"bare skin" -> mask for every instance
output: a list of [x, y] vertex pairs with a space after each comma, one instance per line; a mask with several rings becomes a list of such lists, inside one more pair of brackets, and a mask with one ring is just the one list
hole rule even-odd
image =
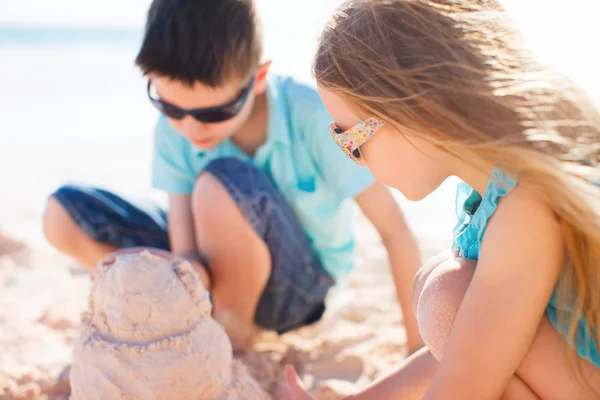
[[71, 218], [60, 202], [53, 197], [49, 197], [43, 219], [43, 231], [46, 238], [51, 245], [61, 252], [70, 256], [76, 260], [81, 264], [89, 268], [94, 268], [99, 260], [103, 258], [108, 254], [118, 250], [116, 247], [103, 243], [97, 242], [84, 233], [81, 229]]
[[[501, 203], [486, 230], [479, 261], [456, 258], [455, 254], [446, 253], [424, 266], [417, 275], [413, 303], [420, 330], [427, 348], [409, 359], [391, 374], [349, 398], [354, 399], [411, 399], [463, 398], [468, 399], [595, 399], [600, 391], [600, 369], [586, 360], [575, 356], [583, 376], [592, 386], [594, 393], [578, 382], [571, 371], [565, 339], [551, 324], [544, 312], [564, 261], [565, 254], [558, 223], [543, 201], [516, 187]], [[293, 399], [310, 399], [292, 374], [287, 373]], [[526, 230], [517, 228], [527, 226]]]
[[[501, 200], [487, 226], [478, 261], [456, 258], [456, 254], [443, 256], [424, 266], [417, 276], [413, 306], [427, 349], [417, 353], [390, 375], [349, 398], [356, 399], [411, 399], [521, 399], [598, 399], [600, 392], [600, 368], [575, 355], [580, 370], [592, 387], [591, 392], [574, 377], [568, 357], [566, 340], [552, 325], [544, 314], [567, 257], [559, 222], [545, 200], [518, 186]], [[364, 163], [380, 180], [398, 189], [409, 199], [419, 200], [431, 193], [449, 176], [457, 176], [483, 196], [494, 166], [481, 161], [469, 162], [433, 146], [421, 137], [411, 137], [387, 125], [361, 146]], [[337, 95], [319, 87], [322, 99], [339, 127], [346, 130], [363, 119]], [[289, 398], [310, 399], [292, 371], [288, 371]], [[397, 173], [415, 166], [413, 174]]]
[[225, 327], [235, 349], [247, 348], [253, 334], [254, 317], [260, 297], [271, 273], [271, 259], [268, 247], [249, 222], [218, 180], [208, 173], [203, 173], [198, 179], [192, 197], [192, 207], [194, 227], [197, 245], [201, 250], [210, 266], [215, 319]]
[[[253, 326], [254, 315], [258, 301], [270, 274], [271, 265], [268, 247], [255, 231], [219, 182], [209, 174], [203, 174], [198, 180], [194, 190], [191, 214], [196, 241], [194, 245], [194, 250], [201, 242], [203, 253], [210, 264], [210, 275], [200, 262], [196, 252], [179, 245], [172, 253], [156, 250], [151, 251], [162, 256], [180, 256], [191, 262], [200, 276], [204, 286], [213, 292], [214, 316], [226, 328], [235, 349], [241, 349], [247, 347], [254, 333]], [[139, 248], [121, 250], [109, 245], [95, 241], [85, 234], [71, 218], [56, 199], [50, 198], [45, 215], [44, 226], [47, 239], [60, 251], [71, 256], [85, 266], [92, 268], [103, 258], [106, 262], [120, 253], [137, 252]], [[236, 244], [234, 252], [231, 246], [233, 240]]]
[[411, 309], [412, 289], [412, 283], [421, 263], [421, 257], [417, 243], [397, 203], [387, 187], [379, 182], [374, 184], [356, 197], [356, 201], [365, 215], [373, 224], [380, 235], [383, 243], [388, 253], [397, 296], [403, 315], [403, 323], [406, 329], [408, 355], [422, 348], [424, 344], [417, 325], [417, 321]]
[[[254, 333], [253, 319], [258, 301], [271, 272], [270, 256], [267, 246], [250, 225], [222, 185], [211, 174], [201, 174], [191, 195], [170, 195], [169, 226], [177, 226], [181, 229], [170, 231], [172, 255], [184, 258], [191, 262], [199, 273], [205, 287], [213, 292], [215, 318], [225, 326], [236, 349], [246, 348]], [[375, 183], [356, 197], [357, 202], [365, 214], [377, 229], [389, 254], [394, 279], [407, 330], [407, 349], [410, 354], [423, 346], [416, 319], [410, 309], [412, 281], [420, 263], [420, 254], [414, 238], [408, 228], [401, 211], [388, 189], [380, 183]], [[114, 252], [132, 252], [140, 249], [120, 249], [92, 240], [74, 223], [58, 201], [51, 197], [46, 211], [44, 224], [48, 240], [59, 250], [71, 256], [84, 265], [93, 268], [102, 259]], [[210, 266], [210, 276], [200, 261], [197, 249], [201, 249]], [[234, 252], [231, 246], [232, 242], [236, 243]]]
[[[221, 184], [210, 174], [202, 173], [197, 178], [192, 193], [169, 193], [168, 225], [170, 249], [173, 255], [184, 258], [191, 262], [199, 273], [205, 287], [213, 292], [215, 318], [225, 326], [236, 348], [246, 347], [254, 331], [253, 321], [257, 305], [271, 272], [271, 262], [268, 248], [247, 221]], [[388, 189], [380, 183], [375, 183], [356, 196], [355, 200], [378, 231], [389, 256], [398, 298], [402, 308], [407, 335], [407, 349], [410, 354], [423, 346], [416, 320], [411, 311], [411, 289], [413, 278], [421, 263], [419, 249], [399, 207]], [[246, 103], [238, 115], [230, 120], [214, 124], [201, 123], [189, 116], [179, 120], [168, 120], [176, 131], [200, 149], [211, 150], [228, 138], [251, 157], [267, 139], [268, 107], [265, 91], [270, 62], [259, 66], [253, 87]], [[56, 199], [50, 198], [44, 218], [44, 231], [49, 242], [62, 252], [71, 256], [84, 265], [93, 268], [100, 259], [115, 251], [122, 251], [110, 245], [92, 240], [75, 223]], [[160, 76], [149, 76], [160, 98], [186, 109], [208, 107], [226, 103], [236, 96], [247, 80], [215, 88], [196, 83], [192, 86]], [[206, 260], [210, 267], [208, 272], [201, 260]]]
[[[418, 311], [425, 320], [421, 325], [422, 331], [427, 344], [436, 351], [432, 352], [428, 347], [421, 349], [383, 377], [374, 382], [360, 392], [347, 398], [348, 400], [369, 399], [421, 399], [428, 390], [439, 367], [439, 359], [444, 354], [440, 347], [451, 337], [447, 321], [453, 322], [475, 273], [475, 261], [466, 259], [456, 258], [448, 252], [438, 256], [435, 263], [424, 266], [414, 285], [422, 289], [415, 292], [415, 298], [419, 298], [422, 306]], [[553, 327], [547, 317], [543, 317], [537, 329], [533, 342], [513, 377], [509, 381], [501, 397], [495, 397], [503, 400], [570, 399], [595, 399], [598, 395], [577, 384], [568, 369], [568, 356], [563, 338]], [[289, 367], [285, 372], [288, 385], [287, 399], [311, 399], [293, 370]], [[600, 371], [586, 360], [578, 359], [578, 363], [586, 380], [591, 383], [596, 393], [600, 393]], [[484, 360], [488, 362], [493, 361], [493, 356], [486, 354]], [[428, 287], [423, 291], [423, 286]]]

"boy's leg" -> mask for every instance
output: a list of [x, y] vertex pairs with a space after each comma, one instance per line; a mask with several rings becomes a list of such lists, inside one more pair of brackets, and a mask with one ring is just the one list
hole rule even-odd
[[0, 228], [0, 256], [8, 254], [16, 253], [26, 247], [23, 243], [22, 243], [3, 234], [2, 230]]
[[84, 232], [71, 217], [60, 201], [53, 197], [49, 197], [43, 217], [43, 229], [45, 237], [51, 245], [61, 252], [75, 259], [82, 265], [91, 268], [105, 255], [118, 249], [114, 246], [99, 242], [93, 239]]
[[192, 198], [198, 247], [205, 258], [212, 276], [215, 317], [225, 325], [236, 347], [243, 347], [246, 337], [234, 338], [235, 334], [251, 326], [253, 322], [262, 327], [280, 332], [314, 322], [320, 318], [324, 310], [324, 299], [329, 289], [333, 284], [333, 280], [325, 271], [288, 204], [266, 175], [249, 164], [238, 159], [227, 158], [214, 161], [208, 165], [197, 181]]
[[87, 267], [94, 267], [103, 256], [120, 248], [135, 247], [153, 247], [168, 250], [168, 238], [165, 212], [155, 205], [147, 201], [127, 199], [105, 190], [82, 185], [65, 185], [50, 196], [43, 218], [43, 230], [48, 241], [58, 250], [71, 256]]

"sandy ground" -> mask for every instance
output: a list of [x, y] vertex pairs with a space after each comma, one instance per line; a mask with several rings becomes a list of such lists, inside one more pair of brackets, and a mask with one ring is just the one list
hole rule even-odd
[[[68, 370], [73, 344], [78, 334], [79, 315], [86, 305], [89, 282], [88, 273], [71, 261], [53, 252], [42, 238], [40, 220], [46, 196], [64, 181], [80, 181], [108, 186], [121, 191], [148, 195], [150, 136], [156, 115], [145, 98], [145, 83], [132, 64], [137, 44], [81, 46], [15, 44], [9, 40], [0, 47], [0, 194], [0, 399], [66, 399], [69, 391]], [[363, 386], [405, 357], [405, 336], [384, 249], [372, 227], [360, 215], [356, 230], [359, 246], [357, 267], [345, 287], [330, 295], [327, 314], [319, 324], [279, 337], [264, 335], [251, 353], [238, 355], [265, 389], [276, 397], [283, 364], [293, 363], [315, 395], [323, 399], [334, 399]], [[598, 4], [587, 0], [574, 0], [568, 9], [557, 2], [554, 8], [547, 2], [506, 0], [523, 28], [528, 28], [526, 37], [544, 59], [567, 71], [600, 101], [599, 54], [593, 50], [599, 30], [594, 18]], [[334, 5], [338, 0], [318, 0], [294, 12], [294, 18], [282, 18], [289, 13], [288, 3], [272, 0], [260, 0], [265, 25], [267, 53], [276, 54], [274, 69], [308, 78], [313, 50], [310, 40], [322, 23], [314, 12], [328, 13], [323, 4]], [[132, 17], [140, 29], [148, 0], [137, 0], [126, 7], [112, 0], [90, 7], [71, 0], [43, 3], [25, 1], [0, 3], [0, 23], [77, 23], [85, 25], [102, 20], [128, 26]], [[418, 238], [424, 258], [448, 247], [455, 218], [453, 200], [456, 181], [448, 182], [426, 200], [415, 205], [399, 198], [410, 224]], [[0, 31], [0, 42], [8, 37]], [[543, 5], [544, 19], [538, 13]], [[555, 30], [556, 24], [567, 28]]]
[[[384, 250], [374, 230], [362, 215], [358, 215], [357, 236], [359, 242], [358, 265], [345, 286], [330, 294], [327, 314], [320, 323], [279, 337], [265, 332], [252, 352], [237, 355], [247, 366], [264, 389], [277, 398], [284, 364], [292, 363], [316, 396], [321, 399], [336, 399], [365, 385], [405, 357], [405, 334]], [[5, 231], [0, 240], [0, 369], [0, 399], [66, 399], [69, 393], [68, 370], [73, 345], [78, 334], [79, 314], [85, 308], [90, 284], [88, 273], [70, 260], [60, 256], [44, 245], [38, 228], [30, 228], [29, 235], [19, 237], [24, 243], [9, 238]], [[450, 181], [423, 202], [416, 205], [399, 199], [420, 242], [424, 258], [447, 247], [453, 222], [452, 204], [455, 181]], [[40, 216], [41, 209], [21, 213], [28, 216], [30, 227]]]
[[[73, 344], [78, 334], [79, 314], [86, 307], [89, 279], [87, 272], [70, 260], [57, 254], [45, 242], [41, 230], [41, 217], [47, 194], [68, 180], [106, 186], [121, 192], [160, 197], [148, 190], [151, 136], [156, 114], [145, 98], [144, 82], [132, 65], [134, 50], [130, 47], [18, 47], [0, 46], [0, 107], [3, 117], [0, 123], [0, 270], [0, 399], [31, 398], [65, 398], [68, 388], [66, 368], [70, 362]], [[360, 215], [356, 230], [359, 247], [357, 268], [344, 288], [330, 295], [328, 311], [320, 324], [277, 338], [266, 334], [253, 351], [239, 356], [266, 390], [276, 396], [283, 364], [292, 362], [302, 374], [305, 381], [320, 398], [327, 399], [363, 386], [405, 356], [405, 335], [384, 250], [373, 228]], [[453, 199], [456, 181], [450, 181], [423, 202], [413, 204], [399, 197], [410, 224], [418, 236], [425, 257], [448, 246], [455, 220]]]

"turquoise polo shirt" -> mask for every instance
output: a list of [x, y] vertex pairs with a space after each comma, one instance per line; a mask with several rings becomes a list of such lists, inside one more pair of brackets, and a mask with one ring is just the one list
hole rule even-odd
[[268, 175], [291, 207], [326, 270], [337, 280], [342, 279], [354, 266], [354, 238], [353, 234], [354, 204], [353, 198], [373, 183], [374, 179], [367, 169], [357, 165], [340, 150], [330, 135], [328, 126], [332, 120], [314, 88], [296, 81], [291, 78], [271, 77], [267, 84], [268, 124], [267, 140], [256, 152], [255, 157], [249, 157], [230, 140], [226, 140], [213, 150], [203, 151], [195, 147], [169, 125], [166, 119], [161, 116], [155, 129], [152, 177], [154, 187], [170, 193], [191, 193], [196, 179], [210, 161], [224, 157], [236, 157], [251, 163]]

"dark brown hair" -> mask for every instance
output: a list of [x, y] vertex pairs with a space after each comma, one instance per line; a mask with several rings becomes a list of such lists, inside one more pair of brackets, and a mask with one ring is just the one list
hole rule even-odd
[[142, 46], [136, 58], [136, 63], [144, 74], [153, 73], [191, 84], [199, 82], [212, 87], [216, 87], [232, 79], [246, 79], [259, 65], [262, 55], [262, 39], [261, 26], [252, 0], [154, 0], [149, 9]]

